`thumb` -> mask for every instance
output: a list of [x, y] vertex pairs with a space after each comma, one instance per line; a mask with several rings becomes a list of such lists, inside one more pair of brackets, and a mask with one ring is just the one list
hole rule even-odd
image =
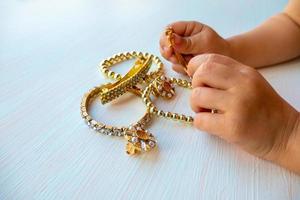
[[180, 53], [187, 54], [195, 54], [199, 53], [199, 47], [197, 47], [196, 41], [197, 37], [196, 35], [194, 36], [186, 37], [182, 37], [177, 34], [173, 33], [173, 46], [174, 50], [175, 50]]

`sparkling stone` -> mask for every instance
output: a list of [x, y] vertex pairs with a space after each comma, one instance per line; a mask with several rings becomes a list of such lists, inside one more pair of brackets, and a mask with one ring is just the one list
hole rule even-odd
[[163, 86], [164, 90], [169, 91], [172, 89], [171, 84], [168, 82], [166, 80], [163, 84]]
[[121, 130], [117, 129], [114, 129], [114, 135], [119, 136], [123, 135], [122, 134]]
[[160, 85], [157, 87], [160, 92], [162, 90], [162, 86]]
[[98, 133], [99, 131], [100, 133], [103, 128], [103, 126], [98, 126], [97, 129]]
[[131, 140], [134, 144], [138, 142], [138, 138], [136, 137], [132, 137]]
[[141, 146], [142, 150], [147, 151], [147, 147], [146, 143], [142, 140], [141, 142]]
[[151, 148], [154, 148], [155, 146], [155, 142], [153, 141], [149, 141], [148, 143]]
[[161, 80], [165, 80], [166, 78], [166, 77], [162, 75], [160, 78]]
[[169, 93], [168, 92], [167, 97], [171, 98], [173, 96], [171, 95], [173, 94]]
[[106, 129], [106, 134], [112, 136], [113, 135], [113, 131], [109, 129]]
[[103, 127], [99, 130], [98, 130], [100, 133], [105, 134], [105, 130], [107, 130]]
[[103, 134], [107, 135], [111, 135], [112, 134], [112, 130], [108, 129], [104, 127], [103, 127], [100, 132]]

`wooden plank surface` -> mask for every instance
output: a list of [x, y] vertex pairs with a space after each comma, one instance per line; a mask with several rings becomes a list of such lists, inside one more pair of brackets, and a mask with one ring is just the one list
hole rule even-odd
[[[39, 1], [0, 1], [0, 8], [0, 111], [0, 199], [236, 199], [252, 200], [257, 199], [300, 199], [300, 177], [268, 162], [256, 158], [219, 139], [186, 125], [162, 119], [155, 119], [150, 129], [159, 141], [159, 147], [156, 151], [137, 157], [128, 157], [124, 152], [124, 140], [93, 134], [82, 121], [79, 111], [79, 106], [82, 95], [90, 88], [106, 81], [99, 72], [97, 65], [99, 61], [115, 53], [134, 50], [150, 52], [159, 56], [158, 43], [159, 37], [166, 24], [176, 20], [196, 20], [209, 24], [225, 37], [250, 29], [268, 17], [280, 11], [285, 4], [285, 0], [219, 1], [215, 0], [173, 1], [120, 0], [100, 1], [91, 0]], [[299, 110], [300, 106], [300, 59], [260, 71], [266, 77], [280, 94]], [[92, 113], [95, 118], [114, 125], [125, 125], [136, 120], [144, 113], [145, 108], [140, 99], [127, 95], [112, 105], [104, 106], [95, 103]], [[168, 103], [157, 101], [158, 106], [165, 109], [189, 114], [193, 114], [188, 105], [189, 91], [179, 88], [176, 99]], [[115, 70], [123, 73], [128, 70], [128, 62]], [[179, 76], [170, 70], [169, 64], [165, 62], [168, 76]]]

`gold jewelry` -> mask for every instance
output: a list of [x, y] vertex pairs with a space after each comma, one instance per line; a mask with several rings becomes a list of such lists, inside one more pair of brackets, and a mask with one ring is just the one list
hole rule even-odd
[[169, 43], [169, 47], [172, 47], [176, 58], [180, 65], [181, 64], [184, 68], [184, 69], [187, 74], [187, 63], [183, 56], [181, 54], [174, 50], [173, 45], [174, 47], [174, 40], [173, 35], [174, 31], [172, 27], [167, 27], [165, 31], [165, 34]]
[[89, 127], [98, 132], [107, 135], [123, 137], [127, 140], [126, 148], [126, 152], [130, 155], [136, 154], [142, 151], [148, 151], [154, 148], [157, 142], [154, 136], [143, 128], [150, 122], [151, 118], [151, 114], [147, 111], [144, 115], [140, 120], [129, 127], [120, 127], [122, 128], [105, 125], [104, 123], [98, 122], [92, 118], [89, 114], [89, 106], [94, 99], [100, 94], [103, 88], [103, 84], [99, 86], [95, 87], [88, 91], [84, 96], [81, 102], [81, 115], [82, 117]]
[[119, 80], [123, 77], [121, 74], [111, 71], [109, 68], [118, 63], [134, 58], [148, 57], [150, 56], [152, 60], [152, 62], [156, 64], [158, 68], [156, 69], [158, 70], [153, 71], [148, 74], [146, 74], [144, 78], [145, 82], [149, 82], [159, 76], [163, 73], [163, 64], [159, 57], [152, 55], [153, 54], [138, 52], [135, 51], [131, 52], [127, 52], [116, 54], [113, 56], [102, 61], [99, 65], [101, 72], [109, 78], [116, 79], [114, 80]]
[[115, 99], [125, 93], [130, 89], [131, 89], [139, 83], [143, 81], [145, 77], [151, 66], [152, 59], [153, 55], [149, 55], [145, 56], [143, 55], [139, 57], [138, 58], [134, 65], [128, 72], [125, 76], [120, 78], [117, 82], [113, 83], [109, 83], [100, 87], [102, 88], [100, 92], [100, 99], [103, 105]]
[[174, 113], [170, 112], [166, 112], [162, 110], [160, 110], [155, 106], [151, 100], [150, 96], [154, 89], [155, 91], [158, 83], [156, 82], [167, 81], [171, 84], [175, 84], [182, 87], [191, 89], [191, 82], [188, 82], [188, 81], [176, 78], [172, 78], [168, 79], [164, 76], [161, 76], [156, 79], [145, 88], [143, 92], [142, 97], [143, 101], [151, 113], [152, 113], [158, 116], [180, 121], [189, 122], [189, 123], [193, 122], [193, 117], [189, 116], [186, 116], [183, 114]]

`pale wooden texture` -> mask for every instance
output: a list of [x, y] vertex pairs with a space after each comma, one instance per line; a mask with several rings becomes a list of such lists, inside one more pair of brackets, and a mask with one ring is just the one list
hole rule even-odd
[[[105, 81], [97, 67], [98, 62], [114, 53], [133, 50], [147, 51], [159, 56], [158, 39], [166, 24], [176, 20], [198, 20], [213, 26], [222, 36], [227, 36], [248, 30], [282, 9], [286, 1], [282, 0], [222, 1], [213, 0], [177, 1], [116, 0], [106, 1], [79, 0], [30, 1], [0, 1], [0, 92], [0, 199], [233, 199], [254, 200], [279, 199], [300, 199], [300, 177], [277, 166], [254, 157], [219, 139], [186, 125], [162, 119], [155, 120], [150, 129], [156, 135], [159, 142], [159, 150], [137, 157], [128, 157], [124, 152], [124, 140], [93, 134], [82, 121], [79, 111], [79, 106], [82, 95], [91, 87]], [[300, 106], [300, 61], [296, 60], [279, 66], [262, 70], [263, 74], [283, 97], [299, 110]], [[108, 123], [125, 125], [136, 120], [143, 113], [145, 108], [140, 99], [127, 95], [112, 105], [102, 106], [98, 103], [93, 108], [93, 117]], [[192, 114], [188, 104], [189, 91], [178, 89], [177, 99], [168, 103], [157, 102], [160, 107], [174, 111]], [[169, 64], [165, 61], [168, 75], [178, 76], [170, 70]], [[118, 71], [125, 72], [130, 65], [124, 64]]]

